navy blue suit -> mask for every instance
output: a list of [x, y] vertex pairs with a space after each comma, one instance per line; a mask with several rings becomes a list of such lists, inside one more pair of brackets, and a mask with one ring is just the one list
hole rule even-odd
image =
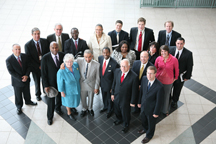
[[[129, 42], [129, 34], [125, 31], [121, 30], [119, 33], [119, 43], [123, 40], [125, 40]], [[117, 36], [116, 30], [112, 30], [114, 31], [111, 31], [107, 34], [111, 37], [112, 45], [113, 46], [115, 45], [118, 44], [117, 41], [116, 35]]]
[[[166, 39], [166, 30], [163, 30], [159, 31], [158, 37], [158, 41], [157, 41], [159, 44], [159, 46], [165, 45]], [[176, 46], [176, 42], [177, 38], [181, 37], [181, 34], [173, 30], [172, 29], [172, 34], [170, 44], [170, 46]]]

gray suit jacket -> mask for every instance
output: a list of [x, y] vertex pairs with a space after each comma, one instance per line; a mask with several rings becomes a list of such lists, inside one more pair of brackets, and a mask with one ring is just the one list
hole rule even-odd
[[100, 82], [100, 78], [99, 71], [100, 64], [94, 60], [92, 60], [90, 68], [88, 70], [88, 74], [86, 80], [85, 78], [86, 64], [85, 64], [86, 62], [84, 58], [78, 58], [77, 61], [78, 64], [80, 69], [80, 81], [81, 91], [94, 91], [94, 89], [99, 89]]

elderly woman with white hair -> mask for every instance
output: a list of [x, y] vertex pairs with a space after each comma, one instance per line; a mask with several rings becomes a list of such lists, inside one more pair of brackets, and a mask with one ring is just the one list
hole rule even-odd
[[[63, 60], [65, 65], [65, 69], [63, 70], [59, 69], [59, 70], [57, 74], [57, 79], [58, 91], [61, 92], [62, 100], [62, 105], [66, 107], [67, 111], [67, 113], [70, 119], [76, 120], [76, 118], [74, 116], [74, 110], [76, 110], [75, 107], [77, 107], [79, 105], [80, 101], [80, 84], [79, 82], [80, 78], [79, 67], [77, 63], [75, 62], [74, 61], [74, 56], [71, 54], [66, 54]], [[72, 107], [72, 111], [71, 113], [71, 109]]]

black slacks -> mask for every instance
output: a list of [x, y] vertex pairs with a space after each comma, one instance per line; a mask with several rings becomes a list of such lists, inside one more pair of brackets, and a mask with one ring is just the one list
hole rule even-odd
[[32, 72], [33, 80], [34, 78], [35, 88], [35, 94], [36, 96], [40, 96], [41, 94], [40, 81], [41, 76], [41, 72], [39, 71], [37, 72]]
[[61, 110], [62, 103], [61, 100], [61, 95], [59, 92], [58, 94], [55, 98], [51, 98], [47, 97], [47, 106], [48, 104], [47, 112], [47, 116], [48, 120], [52, 120], [54, 115], [54, 110], [58, 110], [57, 111]]
[[173, 89], [172, 94], [172, 98], [173, 102], [178, 102], [182, 88], [184, 84], [185, 83], [180, 81], [182, 80], [179, 79], [177, 80], [173, 83], [173, 88], [172, 86]]
[[111, 94], [109, 90], [108, 92], [103, 90], [104, 89], [100, 89], [102, 90], [102, 95], [104, 107], [106, 109], [108, 109], [108, 112], [112, 112], [113, 110], [113, 103], [111, 99]]

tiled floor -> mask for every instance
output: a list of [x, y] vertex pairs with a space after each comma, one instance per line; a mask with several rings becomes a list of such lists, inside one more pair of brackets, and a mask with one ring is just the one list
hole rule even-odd
[[[216, 67], [215, 63], [216, 59], [216, 51], [215, 47], [216, 43], [216, 9], [192, 9], [153, 8], [139, 8], [139, 0], [60, 0], [0, 0], [0, 29], [1, 33], [0, 42], [0, 143], [18, 144], [27, 143], [58, 143], [62, 144], [69, 143], [80, 143], [84, 144], [89, 143], [125, 143], [139, 144], [144, 137], [136, 134], [136, 130], [141, 126], [138, 116], [132, 116], [130, 132], [124, 135], [120, 133], [122, 126], [113, 127], [112, 123], [115, 117], [107, 120], [103, 114], [99, 114], [99, 109], [102, 108], [101, 96], [96, 96], [94, 103], [95, 117], [88, 116], [84, 118], [77, 117], [77, 122], [71, 121], [64, 115], [61, 117], [55, 113], [53, 126], [48, 126], [46, 122], [46, 105], [45, 100], [38, 103], [37, 107], [23, 106], [24, 115], [17, 116], [15, 112], [13, 90], [11, 86], [10, 76], [7, 71], [5, 63], [5, 59], [12, 53], [11, 49], [12, 43], [19, 43], [24, 53], [24, 44], [31, 39], [31, 28], [38, 27], [41, 31], [41, 37], [45, 37], [53, 32], [54, 24], [58, 22], [62, 23], [64, 27], [63, 32], [68, 33], [72, 27], [77, 27], [80, 32], [80, 37], [88, 41], [89, 37], [94, 31], [94, 27], [97, 23], [101, 23], [104, 27], [104, 32], [107, 33], [114, 29], [114, 24], [117, 19], [121, 19], [124, 22], [123, 29], [129, 32], [131, 27], [136, 26], [136, 20], [141, 16], [145, 17], [147, 21], [146, 27], [153, 28], [156, 40], [157, 39], [158, 31], [164, 29], [163, 25], [166, 20], [173, 20], [175, 24], [174, 29], [182, 34], [186, 41], [186, 47], [193, 52], [194, 60], [193, 80], [188, 81], [182, 91], [180, 99], [180, 107], [157, 124], [155, 135], [150, 143], [162, 144], [171, 143], [186, 143], [190, 144], [195, 143], [199, 143], [216, 144], [216, 93], [216, 78], [215, 73]], [[32, 99], [35, 100], [34, 93], [34, 86], [31, 86]], [[65, 107], [61, 108], [65, 111]], [[31, 134], [35, 131], [35, 135]]]

